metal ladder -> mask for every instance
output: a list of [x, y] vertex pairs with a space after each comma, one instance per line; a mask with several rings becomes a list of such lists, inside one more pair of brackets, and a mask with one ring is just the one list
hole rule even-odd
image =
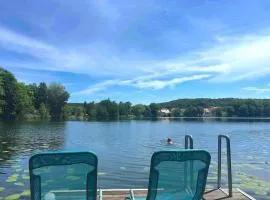
[[229, 192], [227, 195], [228, 197], [232, 197], [232, 176], [231, 159], [231, 150], [230, 139], [228, 136], [224, 135], [218, 135], [218, 176], [217, 185], [217, 189], [219, 189], [223, 191], [221, 188], [221, 168], [222, 163], [221, 159], [222, 153], [222, 139], [225, 139], [226, 143], [226, 150], [227, 162], [227, 166], [228, 184], [228, 188]]
[[[230, 139], [228, 136], [224, 135], [218, 135], [218, 165], [217, 184], [217, 189], [221, 190], [223, 192], [228, 196], [226, 197], [232, 197], [233, 192], [232, 191], [232, 176], [231, 157], [231, 150]], [[224, 191], [221, 187], [221, 175], [222, 159], [221, 161], [222, 155], [222, 139], [225, 139], [226, 143], [227, 168], [228, 180], [228, 193]], [[192, 136], [187, 134], [186, 136], [185, 134], [185, 149], [193, 149], [194, 145]]]

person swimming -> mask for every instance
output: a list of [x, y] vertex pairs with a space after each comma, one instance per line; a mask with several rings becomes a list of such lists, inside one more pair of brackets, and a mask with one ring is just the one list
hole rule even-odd
[[168, 137], [169, 138], [165, 138], [162, 140], [160, 140], [161, 144], [172, 145], [173, 143], [173, 142], [172, 138]]
[[169, 145], [173, 144], [173, 142], [171, 138], [169, 136], [167, 139], [167, 144]]

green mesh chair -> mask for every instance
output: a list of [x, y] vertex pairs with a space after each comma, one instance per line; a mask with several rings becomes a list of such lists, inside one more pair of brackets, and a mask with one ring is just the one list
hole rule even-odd
[[44, 153], [35, 155], [30, 158], [29, 163], [30, 180], [31, 200], [92, 200], [96, 200], [97, 190], [97, 167], [98, 161], [97, 157], [94, 153], [86, 152], [62, 152], [60, 153]]
[[[150, 175], [149, 180], [148, 191], [147, 195], [146, 200], [201, 200], [204, 192], [206, 183], [209, 166], [211, 158], [209, 153], [205, 151], [201, 150], [184, 150], [182, 151], [163, 151], [154, 153], [151, 160]], [[131, 191], [131, 199], [135, 199], [133, 194]], [[138, 199], [143, 199], [141, 198], [135, 198]]]

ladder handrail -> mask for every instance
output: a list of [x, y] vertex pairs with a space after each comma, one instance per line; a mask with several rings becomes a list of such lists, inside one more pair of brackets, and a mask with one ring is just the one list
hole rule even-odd
[[189, 134], [185, 135], [185, 149], [193, 149], [193, 140], [192, 135], [187, 135]]
[[[185, 137], [185, 149], [193, 149], [193, 140], [192, 135], [190, 135], [186, 134]], [[193, 167], [193, 162], [192, 160], [189, 164], [191, 181], [191, 185], [193, 188], [194, 183], [193, 172], [194, 165]], [[187, 162], [186, 164], [185, 162], [184, 169], [184, 174], [187, 174], [188, 168]], [[188, 177], [184, 176], [184, 182], [186, 186], [187, 184], [187, 178]]]
[[232, 197], [232, 176], [231, 159], [231, 151], [230, 138], [226, 135], [218, 135], [218, 175], [217, 188], [220, 189], [221, 187], [221, 163], [222, 143], [222, 139], [225, 139], [226, 143], [227, 155], [227, 163], [228, 177], [228, 181], [229, 197]]

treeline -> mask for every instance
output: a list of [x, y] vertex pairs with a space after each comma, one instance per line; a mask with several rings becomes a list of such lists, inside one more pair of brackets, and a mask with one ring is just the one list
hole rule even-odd
[[218, 117], [270, 117], [270, 99], [250, 99], [228, 98], [213, 99], [203, 98], [197, 99], [180, 99], [172, 101], [159, 104], [161, 107], [169, 109], [171, 112], [169, 115], [173, 117], [177, 117], [181, 116], [192, 117], [211, 116]]
[[90, 103], [84, 102], [83, 104], [77, 103], [69, 103], [67, 107], [70, 118], [71, 119], [81, 119], [83, 118], [91, 120], [115, 119], [119, 119], [124, 118], [124, 119], [133, 118], [149, 118], [149, 117], [153, 118], [161, 116], [159, 115], [161, 107], [157, 104], [153, 103], [148, 106], [149, 105], [136, 104], [138, 105], [133, 105], [129, 102], [120, 102], [118, 103], [109, 99], [105, 100], [103, 100], [99, 102], [88, 102]]
[[81, 104], [68, 104], [68, 115], [72, 119], [81, 119], [84, 117], [91, 120], [109, 119], [128, 118], [146, 118], [169, 117], [270, 117], [270, 100], [266, 99], [238, 99], [227, 98], [223, 99], [181, 99], [169, 102], [161, 103], [152, 103], [149, 105], [133, 105], [129, 102], [123, 102], [117, 103], [108, 99], [96, 103], [92, 102]]
[[27, 85], [23, 83], [18, 82], [14, 75], [6, 70], [0, 67], [0, 114], [1, 118], [5, 120], [24, 119], [48, 119], [59, 120], [67, 117], [65, 114], [65, 106], [69, 98], [69, 94], [62, 85], [54, 83], [47, 86], [46, 83], [34, 84]]
[[129, 102], [122, 102], [118, 103], [109, 99], [105, 100], [103, 100], [99, 102], [88, 102], [90, 103], [84, 102], [83, 104], [77, 103], [69, 103], [67, 108], [69, 113], [70, 119], [81, 119], [83, 118], [91, 120], [115, 119], [124, 118], [140, 118], [149, 117], [149, 113], [150, 111], [148, 106], [140, 104], [136, 105], [133, 105]]
[[99, 120], [108, 119], [131, 118], [146, 118], [169, 117], [270, 117], [270, 99], [246, 99], [228, 98], [212, 99], [208, 98], [186, 99], [180, 99], [168, 102], [160, 103], [152, 103], [149, 105], [143, 105], [141, 104], [133, 105], [129, 102], [116, 102], [108, 99], [97, 102], [71, 103], [67, 104], [69, 98], [69, 94], [62, 85], [54, 83], [47, 85], [43, 82], [36, 84], [31, 84], [27, 85], [17, 81], [13, 74], [0, 67], [0, 117], [5, 120], [24, 119], [50, 119], [54, 120], [69, 119], [80, 119]]

